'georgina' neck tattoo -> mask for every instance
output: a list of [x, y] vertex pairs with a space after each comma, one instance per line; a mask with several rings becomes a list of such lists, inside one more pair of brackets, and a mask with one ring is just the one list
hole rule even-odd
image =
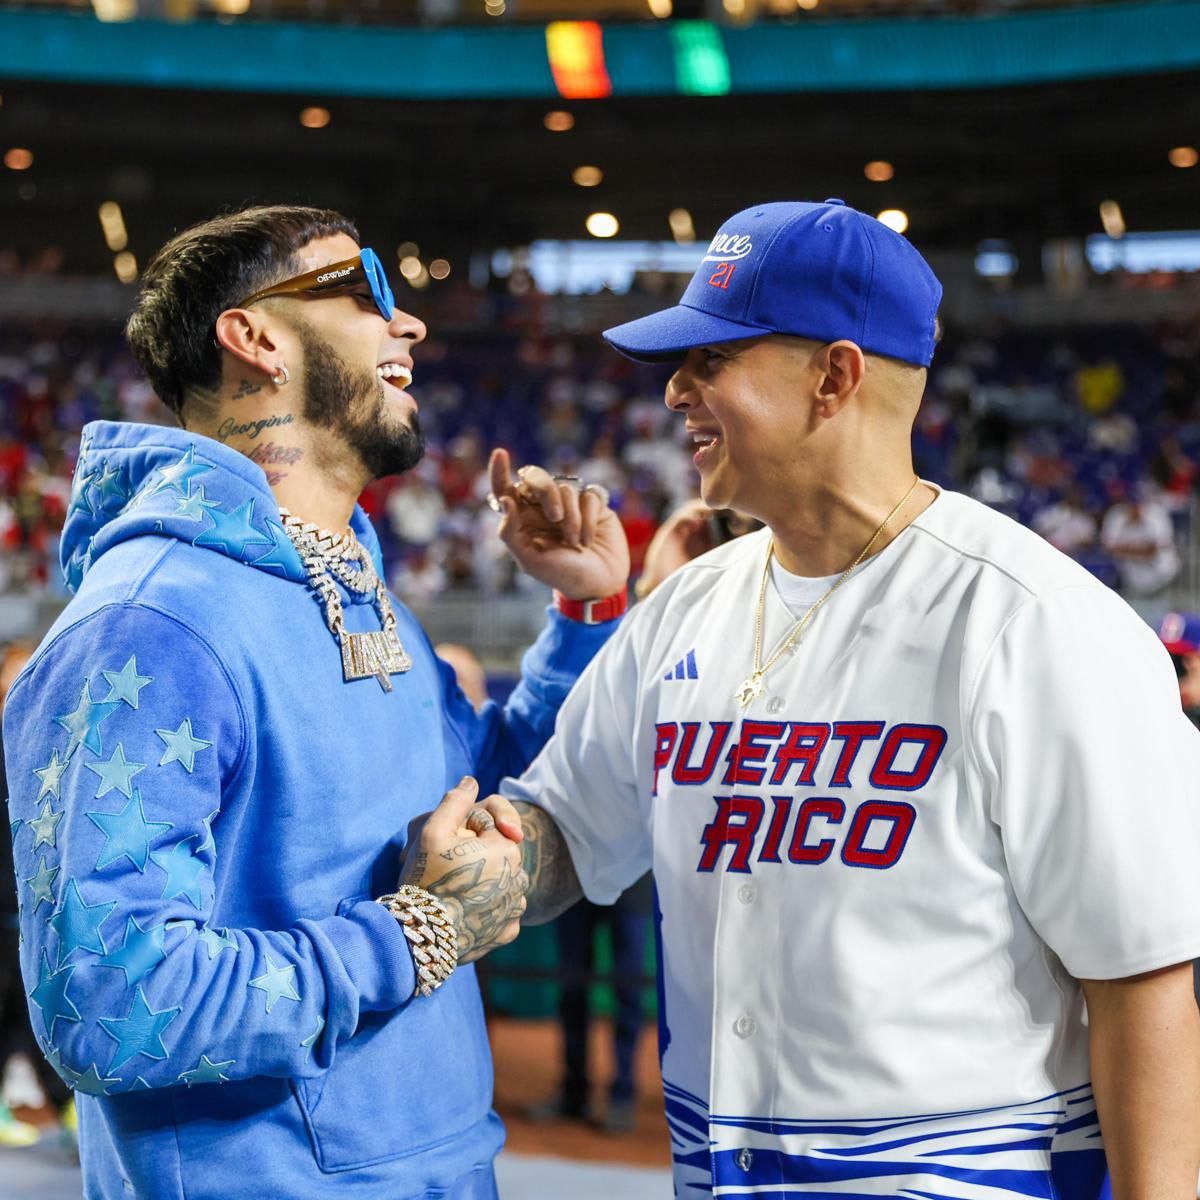
[[217, 438], [223, 442], [234, 436], [245, 436], [253, 440], [257, 438], [264, 429], [293, 424], [295, 414], [288, 413], [281, 415], [275, 415], [256, 421], [237, 423], [231, 418], [226, 418], [219, 427], [217, 431]]

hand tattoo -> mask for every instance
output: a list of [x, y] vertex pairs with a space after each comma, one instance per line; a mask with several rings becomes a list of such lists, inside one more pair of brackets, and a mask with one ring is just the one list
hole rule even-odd
[[521, 820], [524, 838], [520, 845], [523, 867], [528, 876], [527, 908], [521, 924], [531, 925], [544, 923], [559, 915], [582, 897], [583, 893], [565, 839], [552, 817], [543, 809], [525, 802], [513, 801]]
[[485, 859], [455, 868], [427, 885], [427, 890], [444, 904], [458, 935], [459, 962], [469, 962], [478, 959], [500, 944], [500, 937], [508, 926], [519, 919], [522, 911], [524, 872], [514, 874], [507, 859], [503, 860], [499, 875], [484, 877]]

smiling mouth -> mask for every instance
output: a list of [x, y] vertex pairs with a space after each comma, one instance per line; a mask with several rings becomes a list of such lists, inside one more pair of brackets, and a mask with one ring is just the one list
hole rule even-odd
[[398, 363], [385, 363], [377, 366], [376, 371], [378, 377], [385, 382], [402, 390], [412, 383], [412, 373], [410, 369]]

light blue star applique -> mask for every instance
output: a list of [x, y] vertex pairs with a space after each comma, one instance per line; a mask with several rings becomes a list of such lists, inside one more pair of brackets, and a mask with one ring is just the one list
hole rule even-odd
[[185, 1082], [189, 1088], [197, 1084], [220, 1083], [229, 1082], [228, 1077], [222, 1073], [234, 1066], [237, 1060], [231, 1060], [215, 1063], [210, 1060], [207, 1055], [202, 1055], [196, 1067], [179, 1075], [179, 1080]]
[[[42, 951], [39, 984], [30, 994], [31, 1002], [41, 1010], [47, 1031], [47, 1038], [53, 1042], [56, 1022], [60, 1019], [70, 1022], [79, 1022], [81, 1018], [78, 1010], [67, 994], [67, 987], [77, 966], [71, 965], [56, 971], [51, 971], [47, 953]], [[62, 1074], [61, 1059], [56, 1067]]]
[[253, 565], [258, 568], [274, 572], [283, 577], [298, 581], [306, 581], [307, 577], [302, 563], [295, 547], [280, 525], [268, 518], [265, 523], [274, 545], [264, 555], [253, 560]]
[[56, 900], [53, 891], [53, 884], [61, 868], [48, 868], [44, 854], [39, 860], [38, 869], [34, 876], [22, 880], [30, 885], [33, 895], [33, 911], [35, 915], [43, 902], [49, 902], [53, 910]]
[[118, 1078], [102, 1078], [94, 1062], [83, 1075], [71, 1072], [72, 1080], [71, 1085], [76, 1091], [95, 1096], [103, 1096], [109, 1094], [108, 1088], [122, 1081]]
[[70, 1082], [77, 1075], [64, 1065], [59, 1051], [48, 1043], [44, 1044], [38, 1039], [38, 1045], [47, 1062], [61, 1077]]
[[228, 948], [237, 953], [239, 949], [236, 939], [226, 930], [218, 931], [210, 927], [205, 927], [198, 935], [200, 941], [204, 944], [208, 951], [208, 956], [210, 960], [214, 958], [223, 950]]
[[201, 521], [206, 510], [220, 507], [219, 502], [206, 500], [203, 485], [196, 485], [187, 496], [179, 499], [175, 515], [188, 520]]
[[247, 547], [255, 545], [273, 546], [273, 539], [264, 535], [252, 525], [254, 503], [252, 499], [246, 501], [232, 513], [226, 513], [218, 509], [209, 510], [207, 515], [212, 524], [193, 539], [193, 545], [216, 548], [231, 557], [244, 561], [247, 556]]
[[201, 853], [206, 850], [216, 850], [212, 827], [212, 823], [221, 810], [218, 809], [209, 814], [202, 822], [206, 835], [200, 846], [197, 849], [197, 853]]
[[266, 1012], [270, 1013], [275, 1003], [281, 998], [299, 1001], [300, 997], [295, 987], [295, 967], [293, 963], [282, 967], [276, 967], [268, 955], [263, 954], [267, 965], [267, 972], [256, 979], [251, 980], [249, 985], [264, 992], [266, 999]]
[[68, 882], [60, 907], [49, 919], [49, 924], [58, 932], [60, 941], [58, 961], [61, 966], [75, 950], [82, 949], [100, 956], [108, 952], [100, 932], [102, 924], [117, 906], [116, 902], [99, 902], [89, 906], [82, 898], [77, 881], [72, 877]]
[[88, 497], [88, 493], [96, 478], [96, 472], [92, 471], [84, 475], [77, 476], [72, 489], [67, 517], [68, 521], [74, 513], [79, 512], [90, 518], [95, 517], [95, 511]]
[[189, 844], [197, 840], [194, 836], [177, 843], [171, 850], [152, 853], [150, 857], [167, 875], [162, 895], [163, 900], [184, 896], [198, 909], [202, 908], [202, 901], [199, 878], [205, 867], [205, 863], [193, 854]]
[[10, 820], [10, 830], [11, 840], [15, 843], [18, 832], [20, 828], [24, 823], [21, 819]]
[[189, 496], [192, 480], [214, 469], [211, 465], [199, 464], [194, 461], [195, 446], [190, 444], [181, 458], [175, 463], [159, 470], [159, 477], [151, 495], [170, 489], [174, 490], [184, 497]]
[[168, 1054], [161, 1040], [163, 1032], [183, 1010], [179, 1007], [155, 1011], [150, 1008], [142, 988], [138, 987], [126, 1018], [98, 1018], [98, 1025], [118, 1044], [108, 1069], [112, 1071], [139, 1054], [158, 1061], [166, 1059]]
[[128, 1092], [143, 1090], [151, 1090], [151, 1086], [142, 1076], [137, 1076], [127, 1089]]
[[86, 768], [98, 775], [100, 779], [96, 794], [97, 800], [113, 790], [117, 790], [127, 797], [132, 797], [133, 793], [131, 782], [133, 776], [145, 769], [146, 764], [131, 763], [126, 760], [122, 744], [118, 743], [110, 760], [85, 763]]
[[88, 548], [77, 548], [69, 558], [64, 568], [64, 578], [68, 590], [73, 593], [77, 592], [88, 566], [88, 551], [92, 542], [89, 541]]
[[106, 839], [94, 868], [98, 871], [126, 857], [140, 872], [144, 873], [149, 855], [150, 843], [175, 827], [171, 823], [146, 821], [140, 789], [134, 789], [130, 800], [119, 813], [86, 812], [87, 818], [105, 834]]
[[164, 949], [165, 929], [162, 925], [143, 930], [130, 915], [127, 919], [125, 934], [121, 947], [109, 953], [100, 960], [101, 965], [123, 969], [127, 988], [140, 982], [166, 955]]
[[127, 498], [127, 494], [120, 482], [121, 476], [120, 470], [104, 464], [102, 473], [96, 483], [99, 500], [99, 507], [103, 510], [113, 503], [123, 505]]
[[325, 1020], [322, 1016], [318, 1016], [317, 1021], [317, 1026], [311, 1035], [300, 1043], [298, 1047], [308, 1050], [310, 1056], [317, 1041], [324, 1029], [326, 1024]]
[[47, 793], [55, 798], [60, 798], [61, 778], [68, 764], [68, 760], [60, 759], [57, 750], [53, 748], [50, 761], [44, 768], [36, 768], [32, 771], [39, 779], [41, 783], [36, 799], [40, 801]]
[[53, 813], [51, 805], [51, 800], [47, 798], [38, 817], [28, 822], [35, 835], [35, 840], [32, 848], [36, 851], [41, 845], [48, 845], [52, 848], [56, 848], [56, 827], [64, 816], [63, 812]]
[[97, 755], [102, 755], [103, 749], [99, 725], [121, 706], [119, 702], [94, 702], [91, 697], [89, 684], [85, 680], [77, 708], [72, 712], [53, 719], [71, 734], [65, 758], [70, 759], [79, 745], [83, 745]]
[[185, 718], [177, 730], [173, 731], [162, 729], [154, 731], [164, 741], [166, 748], [158, 766], [166, 765], [177, 760], [189, 774], [194, 772], [195, 755], [203, 750], [211, 747], [214, 743], [193, 736], [190, 718]]
[[139, 707], [139, 691], [154, 681], [152, 677], [139, 675], [136, 666], [136, 656], [131, 656], [120, 672], [106, 670], [102, 672], [110, 687], [110, 691], [105, 698], [106, 702], [121, 701], [135, 709]]

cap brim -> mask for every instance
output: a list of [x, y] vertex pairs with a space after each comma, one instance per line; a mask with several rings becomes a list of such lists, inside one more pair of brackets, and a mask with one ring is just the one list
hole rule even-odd
[[699, 346], [760, 336], [772, 332], [768, 329], [727, 320], [681, 304], [604, 331], [602, 335], [607, 342], [624, 355], [637, 361], [654, 362], [681, 357], [687, 350]]
[[1196, 644], [1188, 641], [1165, 642], [1164, 640], [1163, 644], [1168, 653], [1175, 655], [1188, 655], [1196, 652], [1197, 648]]

